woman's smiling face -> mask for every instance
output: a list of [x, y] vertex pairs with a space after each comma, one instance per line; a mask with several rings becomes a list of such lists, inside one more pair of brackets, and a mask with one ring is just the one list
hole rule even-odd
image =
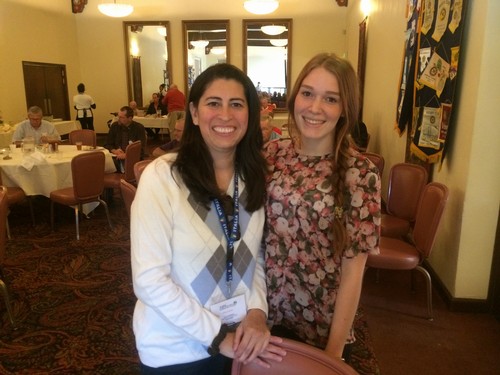
[[213, 157], [218, 153], [234, 152], [238, 144], [246, 133], [248, 125], [249, 110], [243, 87], [239, 82], [231, 79], [217, 79], [210, 83], [207, 87], [200, 99], [197, 107], [190, 103], [189, 108], [195, 125], [199, 126], [201, 134]]
[[337, 77], [320, 66], [312, 70], [303, 80], [295, 100], [294, 114], [294, 118], [301, 135], [301, 147], [304, 151], [325, 154], [333, 151], [333, 133], [343, 110]]

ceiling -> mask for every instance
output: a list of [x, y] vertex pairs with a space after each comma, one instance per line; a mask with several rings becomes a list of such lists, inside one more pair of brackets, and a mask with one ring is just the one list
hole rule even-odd
[[[192, 19], [263, 18], [292, 18], [296, 16], [306, 17], [333, 12], [344, 14], [348, 8], [341, 7], [337, 4], [337, 0], [280, 0], [280, 6], [275, 12], [268, 15], [259, 16], [248, 13], [243, 7], [244, 0], [214, 0], [210, 2], [211, 6], [207, 6], [207, 0], [120, 0], [134, 5], [134, 12], [125, 20], [166, 19], [173, 18]], [[87, 3], [82, 13], [85, 16], [94, 16], [105, 17], [98, 12], [97, 6], [102, 0], [87, 0]], [[48, 2], [42, 2], [38, 0], [15, 0], [20, 2], [30, 3], [34, 6], [48, 9], [54, 7]], [[72, 0], [63, 0], [68, 2], [68, 9], [71, 9], [71, 4]]]

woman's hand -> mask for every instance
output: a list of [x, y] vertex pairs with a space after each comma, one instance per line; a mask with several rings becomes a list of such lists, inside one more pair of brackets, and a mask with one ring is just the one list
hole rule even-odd
[[234, 358], [245, 363], [252, 361], [264, 351], [269, 343], [270, 336], [270, 332], [266, 324], [266, 315], [262, 310], [256, 309], [251, 309], [236, 330], [233, 345], [233, 350], [235, 354]]
[[[258, 354], [253, 360], [257, 364], [265, 368], [269, 368], [272, 366], [272, 362], [281, 362], [286, 354], [286, 351], [278, 345], [283, 342], [282, 338], [275, 336], [269, 336], [269, 342], [265, 349]], [[229, 333], [223, 341], [220, 346], [220, 353], [227, 357], [232, 358], [237, 361], [240, 360], [235, 356], [235, 352], [232, 348], [236, 333]], [[248, 360], [243, 363], [249, 363], [251, 360]]]

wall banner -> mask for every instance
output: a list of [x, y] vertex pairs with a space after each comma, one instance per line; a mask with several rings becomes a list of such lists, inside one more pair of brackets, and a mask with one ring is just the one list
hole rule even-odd
[[396, 124], [396, 129], [401, 136], [407, 127], [411, 133], [410, 152], [426, 163], [436, 163], [442, 161], [449, 126], [452, 126], [453, 105], [459, 71], [459, 60], [466, 6], [466, 0], [408, 0], [407, 33], [405, 45], [405, 53], [400, 83]]

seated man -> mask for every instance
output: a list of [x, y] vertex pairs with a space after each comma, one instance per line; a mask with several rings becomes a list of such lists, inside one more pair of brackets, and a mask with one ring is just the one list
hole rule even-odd
[[43, 141], [47, 141], [47, 137], [53, 140], [61, 140], [60, 136], [53, 124], [43, 119], [43, 112], [41, 108], [37, 106], [33, 106], [29, 108], [27, 116], [29, 118], [19, 124], [13, 134], [12, 143], [18, 143], [27, 137], [33, 137], [35, 145], [41, 144]]
[[177, 120], [174, 128], [173, 136], [171, 141], [154, 149], [152, 154], [155, 158], [165, 154], [170, 151], [176, 148], [179, 144], [182, 137], [183, 132], [185, 123], [185, 118], [180, 118], [182, 119]]
[[143, 125], [137, 122], [133, 121], [133, 109], [128, 106], [123, 106], [118, 113], [118, 120], [111, 125], [108, 134], [106, 144], [103, 146], [108, 149], [113, 154], [117, 156], [114, 159], [118, 171], [124, 173], [124, 164], [126, 157], [125, 152], [127, 145], [135, 141], [141, 141], [141, 158], [143, 160], [146, 142], [146, 133]]

